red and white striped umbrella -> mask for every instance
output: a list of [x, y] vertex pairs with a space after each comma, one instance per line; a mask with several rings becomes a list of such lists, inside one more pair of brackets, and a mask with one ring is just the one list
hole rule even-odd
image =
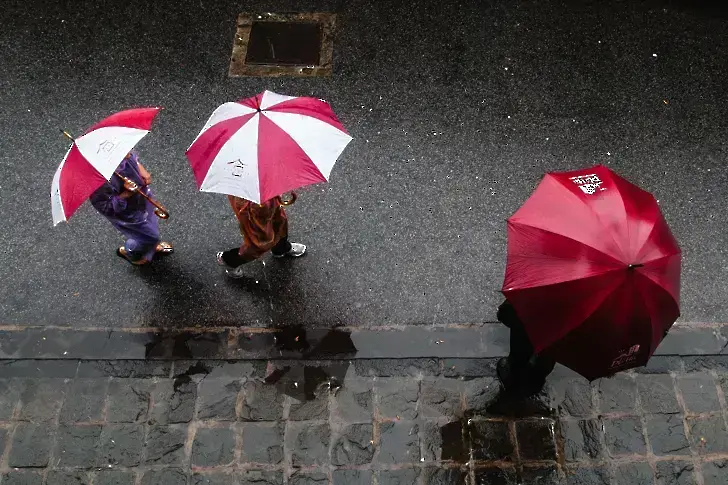
[[153, 121], [161, 108], [155, 107], [125, 110], [111, 115], [95, 125], [84, 134], [74, 140], [54, 176], [50, 193], [54, 226], [70, 217], [94, 191], [110, 179], [116, 169], [125, 157], [144, 136], [149, 133]]
[[236, 102], [225, 103], [216, 110], [186, 153], [201, 191], [229, 194], [259, 203], [306, 185], [327, 181], [334, 164], [351, 139], [333, 112], [329, 104], [322, 100], [305, 97], [290, 97], [266, 91], [256, 96]]

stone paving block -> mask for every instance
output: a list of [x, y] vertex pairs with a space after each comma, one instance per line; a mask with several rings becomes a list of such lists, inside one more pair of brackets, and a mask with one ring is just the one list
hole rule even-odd
[[203, 466], [205, 467], [229, 465], [234, 460], [234, 452], [236, 444], [235, 434], [233, 430], [228, 428], [197, 428], [192, 447], [192, 464], [195, 466]]
[[5, 421], [10, 420], [19, 401], [24, 381], [20, 379], [0, 379], [0, 421]]
[[130, 467], [139, 465], [141, 458], [142, 445], [144, 441], [144, 431], [143, 426], [136, 424], [112, 424], [103, 426], [101, 435], [97, 459], [99, 466], [118, 465]]
[[284, 423], [272, 422], [266, 423], [244, 423], [242, 427], [242, 462], [274, 464], [280, 463], [284, 457], [283, 445], [284, 441]]
[[633, 417], [620, 418], [605, 419], [604, 423], [606, 444], [611, 456], [615, 456], [627, 454], [643, 454], [647, 451], [641, 423], [639, 418]]
[[364, 465], [371, 462], [374, 454], [373, 433], [373, 425], [369, 424], [352, 424], [345, 427], [335, 434], [333, 441], [331, 456], [331, 463], [336, 466]]
[[236, 485], [239, 483], [233, 473], [215, 472], [210, 473], [195, 473], [191, 478], [190, 485]]
[[68, 423], [83, 422], [97, 422], [102, 419], [106, 398], [108, 383], [108, 379], [75, 379], [71, 385], [63, 404], [60, 415], [60, 421]]
[[197, 383], [188, 376], [181, 376], [174, 379], [164, 379], [159, 381], [153, 392], [152, 399], [153, 404], [151, 412], [150, 424], [161, 424], [188, 423], [194, 418], [195, 403], [197, 396]]
[[240, 418], [245, 421], [278, 421], [282, 419], [283, 413], [283, 405], [284, 395], [278, 392], [276, 387], [266, 384], [260, 381], [252, 381], [246, 381], [243, 387], [243, 403], [240, 412]]
[[511, 432], [507, 422], [499, 421], [477, 421], [473, 420], [470, 424], [468, 429], [473, 451], [473, 458], [476, 460], [490, 460], [505, 461], [513, 459], [514, 447], [511, 436]]
[[726, 344], [726, 340], [720, 332], [720, 329], [706, 327], [684, 326], [674, 326], [662, 341], [655, 351], [656, 355], [717, 355]]
[[377, 483], [383, 485], [408, 485], [417, 483], [421, 472], [419, 469], [409, 468], [403, 468], [405, 469], [387, 470], [376, 471]]
[[672, 372], [684, 372], [684, 367], [683, 360], [678, 356], [657, 356], [653, 355], [645, 366], [643, 366], [632, 369], [636, 374], [668, 374]]
[[465, 410], [464, 414], [467, 416], [482, 416], [491, 414], [491, 406], [498, 399], [501, 394], [501, 387], [497, 379], [487, 377], [474, 379], [464, 382], [464, 402]]
[[141, 480], [140, 485], [187, 485], [187, 475], [183, 470], [174, 468], [166, 468], [168, 469], [156, 470], [151, 470], [144, 473]]
[[684, 424], [682, 415], [668, 414], [647, 416], [646, 420], [647, 432], [652, 449], [654, 454], [659, 456], [666, 455], [690, 455], [689, 443], [685, 435]]
[[546, 418], [542, 418], [535, 420], [516, 421], [516, 434], [519, 445], [519, 452], [521, 460], [556, 460], [556, 446], [554, 432], [555, 425], [553, 420]]
[[694, 472], [694, 467], [693, 463], [685, 461], [661, 461], [656, 464], [658, 483], [660, 485], [696, 485], [697, 483]]
[[606, 413], [635, 413], [637, 390], [637, 385], [633, 377], [627, 374], [621, 373], [609, 378], [600, 379], [596, 384], [598, 392], [599, 404], [599, 412], [603, 414]]
[[288, 480], [288, 485], [328, 485], [329, 483], [328, 475], [326, 473], [318, 471], [308, 471], [304, 472], [297, 472], [290, 476]]
[[102, 429], [101, 425], [61, 425], [57, 432], [57, 441], [54, 466], [59, 468], [70, 467], [92, 468], [97, 462], [97, 450], [100, 439]]
[[715, 356], [689, 356], [683, 357], [686, 372], [695, 372], [716, 371], [722, 373], [728, 372], [728, 355], [717, 355]]
[[236, 414], [236, 406], [238, 395], [242, 386], [238, 379], [212, 379], [208, 377], [202, 380], [198, 387], [198, 407], [197, 418], [203, 420], [208, 419], [222, 421], [235, 421], [237, 417]]
[[[283, 485], [283, 473], [279, 471], [248, 470], [247, 470], [240, 474], [238, 478], [239, 482], [234, 485]], [[291, 483], [289, 479], [289, 484]]]
[[113, 470], [103, 470], [95, 473], [95, 478], [94, 485], [135, 485], [136, 479], [134, 472]]
[[333, 485], [372, 485], [373, 473], [371, 470], [340, 470], [334, 470], [332, 474], [333, 481]]
[[420, 378], [424, 376], [436, 376], [440, 374], [439, 360], [432, 358], [426, 359], [357, 359], [352, 362], [357, 376], [364, 377], [415, 377]]
[[120, 379], [114, 379], [110, 382], [108, 392], [107, 421], [113, 423], [131, 423], [145, 421], [149, 410], [151, 395], [154, 384], [151, 379], [130, 379], [122, 378]]
[[88, 474], [84, 472], [78, 471], [74, 472], [66, 471], [50, 470], [48, 473], [46, 483], [54, 485], [88, 485], [90, 482]]
[[66, 360], [62, 361], [54, 360], [0, 360], [0, 376], [7, 378], [23, 378], [36, 380], [41, 379], [56, 379], [60, 380], [73, 378], [76, 374], [79, 365], [77, 361], [73, 360]]
[[645, 461], [624, 463], [615, 466], [615, 476], [614, 485], [653, 485], [654, 483], [653, 471], [649, 463]]
[[148, 431], [147, 436], [145, 458], [144, 462], [149, 465], [181, 465], [185, 454], [184, 449], [187, 436], [187, 425], [172, 425], [170, 426], [151, 426]]
[[286, 431], [285, 441], [288, 449], [290, 450], [292, 463], [294, 467], [298, 467], [327, 464], [329, 461], [329, 447], [331, 436], [331, 432], [328, 424], [312, 424], [309, 422], [289, 422]]
[[462, 392], [463, 394], [464, 385], [462, 381], [455, 379], [444, 379], [423, 380], [421, 384], [420, 409], [420, 414], [424, 417], [445, 417], [454, 416], [459, 417], [463, 415], [464, 410]]
[[334, 395], [332, 406], [332, 417], [343, 422], [356, 423], [370, 423], [373, 419], [373, 384], [371, 380], [351, 379], [345, 382], [343, 387], [338, 390]]
[[606, 468], [599, 466], [593, 467], [581, 467], [568, 469], [566, 472], [566, 485], [611, 485], [611, 483], [608, 470]]
[[13, 470], [3, 475], [1, 482], [4, 485], [43, 485], [43, 475], [39, 472], [27, 470]]
[[381, 418], [388, 419], [415, 419], [418, 415], [417, 403], [419, 396], [420, 388], [420, 384], [417, 380], [400, 378], [384, 378], [376, 380], [375, 387], [377, 397], [377, 406], [378, 414]]
[[314, 399], [306, 401], [298, 401], [292, 398], [289, 410], [289, 420], [295, 421], [316, 420], [324, 420], [328, 419], [329, 411], [329, 391], [317, 393]]
[[468, 379], [484, 377], [489, 377], [496, 378], [496, 370], [498, 358], [488, 358], [486, 359], [443, 359], [442, 364], [444, 377], [454, 378], [461, 377]]
[[19, 423], [14, 433], [8, 461], [8, 465], [15, 468], [36, 467], [44, 467], [48, 465], [50, 451], [53, 441], [53, 436], [49, 434], [48, 426], [28, 423]]
[[688, 413], [700, 413], [721, 410], [720, 403], [718, 397], [716, 383], [712, 376], [705, 374], [698, 373], [685, 375], [677, 377], [677, 383], [682, 395]]
[[721, 460], [705, 463], [702, 466], [704, 480], [703, 485], [725, 485], [728, 481], [728, 460]]
[[681, 412], [675, 393], [673, 381], [671, 375], [637, 375], [636, 378], [643, 410], [648, 413], [677, 413]]
[[419, 425], [411, 421], [393, 421], [380, 423], [379, 428], [380, 440], [377, 461], [384, 464], [393, 464], [418, 463], [420, 459]]
[[2, 456], [7, 445], [8, 432], [9, 431], [3, 428], [0, 428], [0, 456]]
[[55, 420], [65, 395], [65, 391], [67, 384], [67, 379], [53, 378], [46, 379], [30, 379], [26, 380], [21, 396], [21, 407], [19, 419], [23, 421], [28, 421], [37, 423], [51, 421]]
[[104, 378], [108, 377], [117, 378], [127, 378], [150, 379], [154, 377], [167, 378], [169, 377], [172, 365], [172, 361], [132, 360], [94, 360], [92, 361], [81, 361], [78, 365], [77, 378]]
[[475, 479], [475, 485], [512, 485], [517, 483], [516, 471], [512, 469], [496, 468], [476, 468], [474, 473]]
[[554, 464], [553, 466], [543, 467], [523, 467], [520, 477], [521, 478], [519, 483], [531, 485], [561, 485], [561, 479], [559, 475], [557, 467]]
[[701, 455], [715, 453], [724, 453], [728, 452], [728, 433], [721, 415], [713, 416], [687, 417], [686, 419], [689, 434], [693, 448]]
[[560, 422], [561, 431], [564, 439], [564, 452], [566, 461], [576, 461], [592, 459], [600, 459], [603, 455], [603, 449], [601, 423], [596, 420], [566, 420]]
[[421, 474], [424, 485], [466, 485], [468, 477], [468, 473], [467, 469], [461, 468], [436, 468], [425, 468]]
[[589, 382], [579, 376], [574, 378], [564, 378], [551, 380], [548, 384], [548, 391], [552, 402], [551, 407], [557, 409], [562, 416], [591, 416], [594, 412], [594, 405], [592, 397], [591, 388]]
[[421, 437], [422, 447], [424, 451], [423, 457], [427, 462], [438, 461], [453, 461], [461, 463], [466, 463], [469, 459], [469, 437], [467, 440], [463, 430], [463, 421], [460, 420], [442, 424], [434, 421], [424, 421], [423, 430]]

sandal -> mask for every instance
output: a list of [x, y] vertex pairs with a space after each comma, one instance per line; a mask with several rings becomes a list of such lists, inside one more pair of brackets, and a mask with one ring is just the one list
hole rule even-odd
[[136, 266], [140, 266], [145, 264], [148, 262], [144, 259], [143, 259], [136, 261], [132, 261], [128, 256], [124, 247], [122, 246], [117, 249], [116, 254], [123, 259], [124, 259], [131, 264]]
[[158, 243], [155, 249], [155, 252], [159, 254], [171, 254], [175, 251], [171, 244], [163, 241], [162, 242]]

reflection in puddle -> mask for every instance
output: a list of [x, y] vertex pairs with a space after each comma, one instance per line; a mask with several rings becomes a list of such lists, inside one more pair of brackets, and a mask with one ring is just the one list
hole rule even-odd
[[336, 391], [341, 387], [349, 367], [349, 359], [356, 355], [357, 350], [352, 341], [350, 332], [335, 329], [307, 331], [303, 326], [294, 326], [281, 329], [273, 333], [272, 343], [281, 354], [306, 360], [319, 359], [337, 359], [337, 362], [324, 365], [302, 362], [289, 363], [275, 370], [265, 378], [265, 383], [276, 386], [280, 392], [300, 400], [314, 400], [318, 392]]

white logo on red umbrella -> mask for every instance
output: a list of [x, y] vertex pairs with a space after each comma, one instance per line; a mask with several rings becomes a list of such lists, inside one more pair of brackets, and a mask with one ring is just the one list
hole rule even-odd
[[602, 191], [607, 189], [601, 186], [603, 182], [596, 174], [587, 174], [589, 175], [575, 176], [570, 178], [585, 194], [590, 195], [595, 194], [597, 190]]
[[610, 365], [610, 369], [615, 369], [631, 364], [636, 361], [639, 352], [640, 346], [639, 344], [634, 345], [624, 352], [620, 352], [620, 354], [617, 358], [613, 360], [612, 364]]

